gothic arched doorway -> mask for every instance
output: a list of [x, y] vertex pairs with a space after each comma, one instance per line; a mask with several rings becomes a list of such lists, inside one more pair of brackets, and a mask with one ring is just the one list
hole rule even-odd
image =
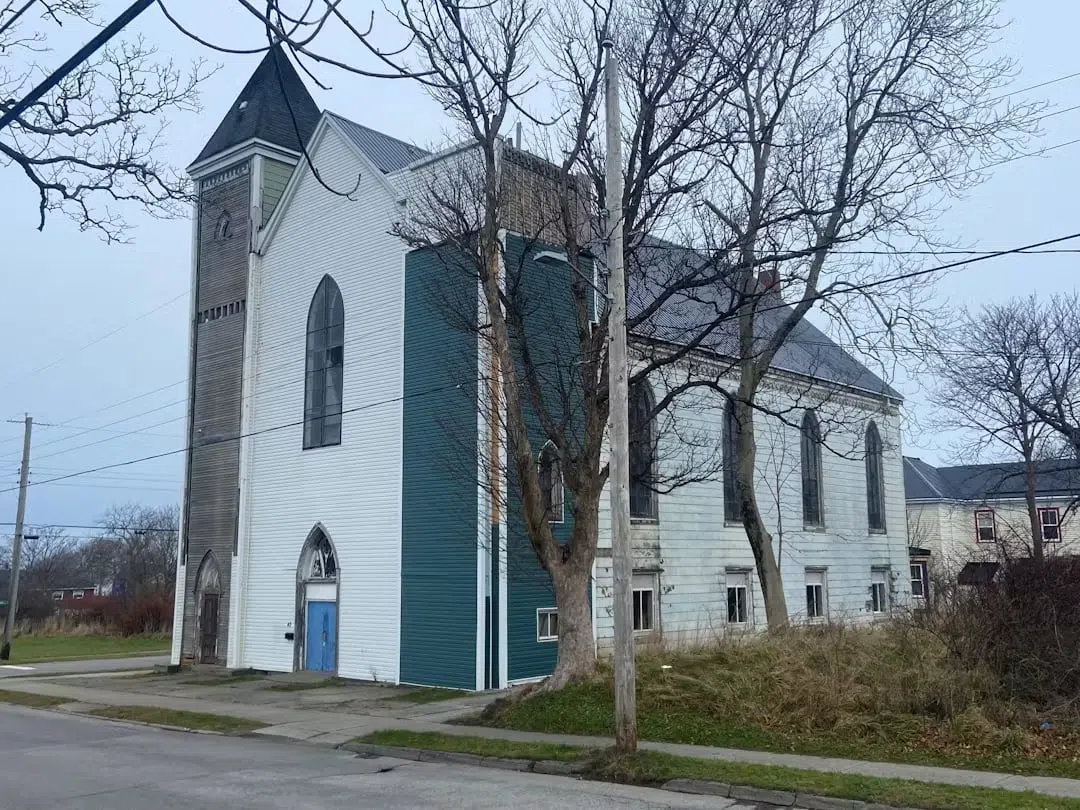
[[310, 532], [301, 553], [297, 573], [297, 608], [295, 660], [298, 668], [332, 673], [337, 671], [338, 606], [338, 583], [339, 575], [336, 552], [328, 534], [318, 523]]
[[213, 551], [207, 551], [200, 564], [196, 579], [195, 594], [196, 622], [196, 660], [200, 663], [217, 663], [218, 659], [217, 649], [219, 634], [220, 606], [222, 589], [220, 568]]

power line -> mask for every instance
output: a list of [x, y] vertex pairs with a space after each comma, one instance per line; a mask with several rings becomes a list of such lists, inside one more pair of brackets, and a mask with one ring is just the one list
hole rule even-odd
[[[54, 528], [65, 528], [110, 531], [132, 531], [163, 532], [176, 533], [179, 529], [168, 527], [120, 526], [106, 525], [50, 523], [34, 523], [30, 525], [37, 529]], [[14, 522], [0, 522], [0, 526], [14, 526]]]
[[[194, 450], [273, 432], [280, 430], [305, 425], [305, 419], [295, 421], [229, 437], [211, 440], [195, 445], [102, 466], [28, 484], [28, 486], [40, 486], [81, 476], [167, 457]], [[442, 386], [411, 394], [386, 399], [341, 411], [341, 416], [436, 393], [462, 388], [463, 382], [457, 384]], [[0, 489], [0, 495], [19, 488]]]

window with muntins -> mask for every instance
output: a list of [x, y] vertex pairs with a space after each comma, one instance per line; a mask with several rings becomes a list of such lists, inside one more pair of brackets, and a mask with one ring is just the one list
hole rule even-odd
[[564, 518], [564, 508], [563, 501], [564, 487], [560, 461], [558, 456], [558, 452], [553, 443], [549, 441], [542, 448], [538, 461], [538, 475], [540, 483], [541, 499], [549, 522], [562, 522]]
[[741, 520], [741, 505], [738, 495], [736, 476], [738, 425], [733, 398], [728, 397], [724, 413], [724, 420], [722, 428], [722, 455], [723, 477], [724, 517], [726, 522], [737, 522]]
[[749, 595], [749, 573], [744, 571], [728, 571], [726, 576], [728, 615], [727, 623], [735, 625], [749, 626], [750, 622], [749, 612], [750, 608]]
[[875, 614], [884, 614], [888, 612], [888, 603], [887, 576], [888, 572], [884, 569], [874, 569], [871, 573], [871, 611]]
[[819, 423], [814, 410], [807, 410], [804, 415], [801, 428], [801, 457], [802, 479], [803, 520], [805, 526], [819, 527], [823, 525], [823, 510], [821, 438]]
[[653, 574], [634, 574], [632, 583], [633, 626], [634, 632], [651, 632], [657, 627], [656, 614], [656, 607], [657, 577]]
[[656, 493], [654, 488], [656, 433], [652, 413], [655, 401], [650, 387], [647, 383], [639, 382], [632, 387], [629, 393], [629, 456], [630, 478], [630, 514], [632, 518], [652, 519], [657, 517]]
[[1039, 508], [1040, 521], [1042, 529], [1042, 539], [1046, 542], [1057, 542], [1061, 540], [1060, 527], [1060, 512], [1057, 507]]
[[558, 612], [556, 608], [543, 608], [537, 610], [537, 641], [554, 641], [558, 639]]
[[928, 591], [927, 563], [920, 562], [910, 563], [911, 589], [912, 597], [918, 599], [926, 599]]
[[996, 518], [993, 509], [984, 509], [975, 511], [976, 540], [981, 543], [991, 543], [996, 541]]
[[307, 325], [304, 428], [304, 448], [308, 449], [340, 444], [342, 423], [344, 309], [340, 289], [328, 274], [320, 281], [311, 303]]
[[868, 523], [870, 531], [884, 532], [886, 528], [883, 483], [883, 449], [880, 434], [875, 423], [871, 421], [866, 429], [865, 442], [865, 455]]
[[827, 609], [826, 604], [825, 571], [807, 570], [805, 574], [806, 580], [807, 610], [807, 618], [812, 621], [824, 621]]

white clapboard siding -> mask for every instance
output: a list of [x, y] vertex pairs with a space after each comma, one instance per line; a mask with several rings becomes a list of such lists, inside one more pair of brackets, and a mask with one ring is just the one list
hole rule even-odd
[[293, 643], [284, 637], [295, 617], [297, 568], [304, 541], [317, 522], [324, 526], [335, 547], [340, 574], [338, 672], [342, 677], [397, 681], [399, 656], [403, 301], [404, 247], [389, 232], [397, 206], [384, 180], [365, 163], [330, 125], [313, 139], [313, 159], [328, 186], [351, 193], [349, 200], [322, 188], [306, 166], [298, 169], [297, 186], [281, 203], [286, 206], [253, 281], [257, 348], [252, 407], [245, 433], [255, 433], [302, 420], [304, 409], [305, 335], [310, 301], [323, 274], [330, 274], [342, 290], [345, 313], [344, 379], [342, 444], [303, 451], [301, 424], [247, 438], [250, 463], [245, 503], [245, 597], [241, 665], [279, 671], [293, 668]]
[[[823, 449], [824, 529], [804, 530], [802, 516], [799, 428], [760, 413], [756, 417], [758, 485], [756, 493], [766, 524], [774, 536], [774, 549], [778, 544], [776, 495], [778, 490], [784, 529], [780, 563], [790, 619], [796, 623], [806, 620], [805, 568], [827, 568], [827, 607], [830, 620], [869, 621], [871, 569], [887, 566], [891, 573], [891, 598], [897, 607], [906, 606], [910, 598], [899, 417], [894, 409], [886, 411], [882, 401], [823, 393], [816, 399], [827, 447]], [[712, 641], [728, 632], [726, 574], [729, 569], [750, 571], [753, 629], [764, 630], [767, 622], [754, 561], [742, 524], [724, 524], [723, 485], [718, 474], [715, 479], [684, 486], [658, 497], [658, 522], [634, 525], [635, 569], [659, 569], [661, 638], [665, 645], [694, 645]], [[887, 533], [868, 532], [865, 467], [862, 452], [863, 433], [870, 418], [877, 423], [885, 448], [883, 457]], [[601, 500], [599, 555], [597, 566], [597, 638], [601, 648], [609, 647], [613, 636], [611, 598], [610, 517], [607, 491]], [[701, 395], [674, 407], [681, 434], [693, 431], [698, 439], [710, 433], [719, 442], [723, 414], [720, 403]], [[673, 464], [678, 453], [675, 435], [664, 428], [662, 415], [659, 457]], [[793, 396], [776, 391], [764, 397], [780, 410], [794, 406]], [[846, 427], [825, 426], [831, 411]], [[798, 392], [800, 406], [815, 399], [805, 391]], [[785, 417], [797, 424], [801, 419], [801, 408]], [[655, 384], [657, 398], [662, 395], [660, 383]]]

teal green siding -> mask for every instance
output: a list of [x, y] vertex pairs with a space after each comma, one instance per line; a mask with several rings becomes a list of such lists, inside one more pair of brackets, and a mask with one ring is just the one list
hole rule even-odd
[[[559, 262], [537, 262], [532, 259], [544, 246], [528, 243], [518, 235], [508, 235], [506, 242], [506, 283], [515, 300], [523, 309], [527, 345], [547, 395], [547, 409], [562, 416], [564, 429], [570, 437], [582, 435], [574, 419], [580, 419], [583, 410], [566, 391], [580, 391], [575, 376], [580, 352], [577, 337], [573, 302], [568, 280], [569, 266]], [[556, 607], [551, 579], [538, 562], [527, 535], [522, 517], [519, 483], [510, 464], [508, 475], [507, 544], [507, 628], [508, 678], [514, 680], [548, 675], [555, 667], [558, 643], [537, 641], [537, 608]], [[564, 522], [553, 526], [555, 538], [568, 542], [573, 526], [571, 492], [564, 490]], [[526, 414], [533, 452], [538, 454], [546, 439], [535, 411], [527, 407]], [[591, 278], [592, 267], [584, 268]]]
[[400, 677], [403, 682], [469, 689], [476, 688], [478, 526], [477, 503], [477, 337], [467, 329], [474, 324], [477, 296], [476, 281], [450, 263], [444, 250], [425, 249], [406, 256], [405, 289], [401, 615]]
[[268, 159], [263, 159], [262, 220], [262, 225], [266, 224], [275, 210], [290, 177], [294, 169], [291, 165]]

